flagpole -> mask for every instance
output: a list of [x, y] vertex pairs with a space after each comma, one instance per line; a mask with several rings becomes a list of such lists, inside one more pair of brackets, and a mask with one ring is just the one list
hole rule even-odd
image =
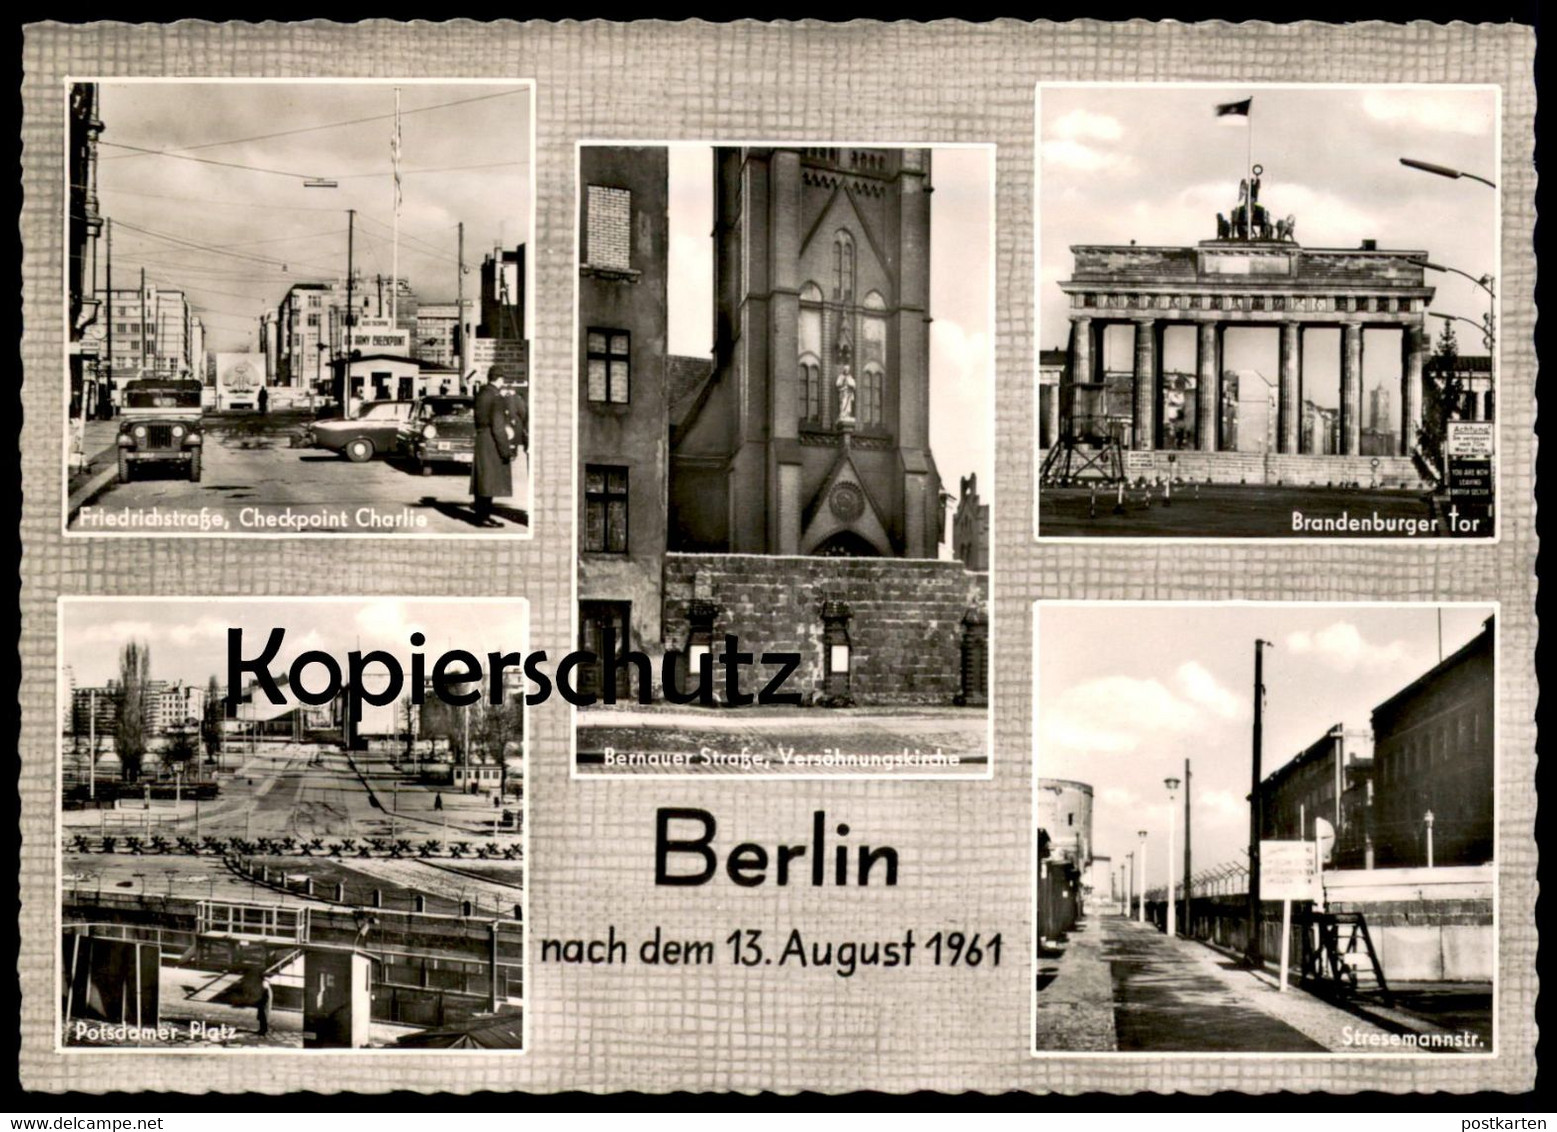
[[398, 232], [401, 203], [400, 156], [401, 144], [400, 89], [397, 85], [394, 89], [395, 105], [394, 134], [392, 144], [392, 153], [394, 168], [394, 203], [392, 257], [392, 275], [390, 305], [392, 327], [398, 327], [398, 295], [399, 285], [398, 262]]

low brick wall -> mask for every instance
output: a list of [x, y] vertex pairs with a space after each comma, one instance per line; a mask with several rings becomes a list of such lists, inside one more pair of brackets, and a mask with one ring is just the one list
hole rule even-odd
[[988, 574], [968, 572], [960, 562], [931, 560], [777, 557], [717, 554], [667, 554], [664, 565], [664, 642], [667, 648], [685, 649], [689, 633], [688, 608], [694, 600], [710, 602], [719, 609], [713, 624], [716, 646], [722, 647], [724, 634], [734, 634], [746, 652], [799, 652], [803, 661], [785, 687], [801, 691], [809, 702], [823, 694], [825, 666], [822, 609], [824, 601], [846, 602], [850, 610], [851, 694], [859, 705], [952, 705], [961, 691], [963, 617], [971, 608], [983, 612], [987, 604]]

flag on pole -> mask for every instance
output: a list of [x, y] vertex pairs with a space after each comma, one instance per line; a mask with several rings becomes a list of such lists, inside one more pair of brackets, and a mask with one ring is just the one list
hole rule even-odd
[[1252, 97], [1239, 101], [1217, 104], [1214, 111], [1217, 117], [1236, 116], [1249, 117], [1252, 101]]
[[398, 88], [396, 94], [396, 108], [393, 131], [391, 138], [391, 149], [394, 173], [395, 199], [395, 206], [397, 213], [401, 205], [402, 196], [400, 162], [401, 156], [401, 127], [399, 107]]

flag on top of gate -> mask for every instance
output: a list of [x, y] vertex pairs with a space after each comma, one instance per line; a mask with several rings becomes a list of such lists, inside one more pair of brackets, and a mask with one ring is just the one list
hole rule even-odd
[[1216, 117], [1233, 116], [1243, 116], [1247, 117], [1250, 113], [1252, 98], [1239, 101], [1217, 104], [1215, 108]]

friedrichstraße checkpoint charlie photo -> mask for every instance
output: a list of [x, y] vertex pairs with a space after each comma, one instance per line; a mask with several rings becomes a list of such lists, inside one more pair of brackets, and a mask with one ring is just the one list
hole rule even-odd
[[67, 532], [160, 538], [181, 535], [528, 535], [530, 522], [527, 258], [533, 211], [530, 165], [533, 84], [508, 82], [271, 82], [106, 78], [71, 83], [68, 96], [82, 126], [70, 137], [69, 176], [83, 179], [69, 222], [74, 252], [66, 282], [71, 316], [65, 470]]
[[1537, 1082], [1534, 34], [1520, 24], [1429, 23], [1402, 23], [414, 21], [28, 25], [22, 60], [18, 1072], [43, 1120], [153, 1119], [174, 1094], [202, 1114], [391, 1106], [403, 1122], [464, 1094], [1095, 1094], [1102, 1103], [1169, 1108], [1218, 1093], [1278, 1112], [1318, 1093], [1380, 1095], [1449, 1123], [1485, 1089], [1512, 1120]]

